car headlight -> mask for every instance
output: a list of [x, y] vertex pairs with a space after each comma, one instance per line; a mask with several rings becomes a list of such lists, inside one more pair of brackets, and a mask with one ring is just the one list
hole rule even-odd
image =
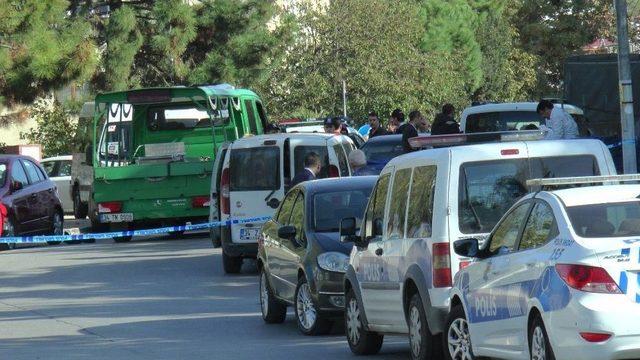
[[317, 257], [318, 265], [323, 269], [329, 271], [345, 273], [347, 271], [349, 263], [349, 258], [347, 255], [337, 252], [328, 252], [321, 254]]

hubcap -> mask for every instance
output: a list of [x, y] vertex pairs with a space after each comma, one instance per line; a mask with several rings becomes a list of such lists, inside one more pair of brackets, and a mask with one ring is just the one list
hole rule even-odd
[[303, 283], [298, 290], [298, 294], [296, 300], [296, 309], [299, 321], [301, 325], [304, 329], [308, 330], [312, 329], [315, 324], [317, 316], [315, 307], [312, 300], [309, 287], [307, 283]]
[[541, 327], [537, 326], [534, 330], [532, 338], [531, 351], [531, 360], [545, 360], [546, 356], [546, 345], [543, 331]]
[[61, 219], [60, 215], [56, 213], [55, 215], [54, 213], [53, 224], [54, 235], [62, 235], [63, 231], [62, 219]]
[[414, 306], [410, 308], [409, 324], [409, 328], [410, 342], [411, 348], [414, 358], [419, 357], [421, 350], [421, 337], [422, 327], [419, 310]]
[[361, 327], [362, 327], [360, 320], [360, 314], [356, 298], [351, 298], [348, 305], [346, 310], [347, 330], [347, 334], [349, 342], [354, 345], [358, 344], [360, 336]]
[[448, 350], [450, 355], [453, 360], [473, 360], [473, 355], [471, 349], [471, 340], [466, 319], [462, 318], [458, 318], [453, 321], [448, 330], [447, 335]]
[[266, 317], [268, 313], [268, 304], [269, 296], [267, 287], [267, 283], [266, 276], [264, 272], [261, 273], [260, 288], [260, 296], [261, 308], [263, 317]]

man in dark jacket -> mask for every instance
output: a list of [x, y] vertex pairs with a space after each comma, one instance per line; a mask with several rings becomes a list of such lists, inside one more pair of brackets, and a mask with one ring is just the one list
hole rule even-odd
[[388, 128], [388, 132], [392, 134], [401, 134], [406, 125], [405, 121], [405, 116], [401, 109], [395, 109], [391, 114], [389, 120]]
[[456, 134], [460, 133], [460, 128], [458, 124], [453, 117], [454, 111], [454, 107], [450, 104], [445, 104], [442, 109], [442, 113], [438, 114], [435, 119], [431, 131], [431, 135], [435, 135]]
[[388, 134], [386, 130], [381, 126], [381, 123], [376, 112], [372, 111], [371, 113], [370, 111], [368, 118], [370, 127], [371, 127], [368, 134], [368, 138], [370, 139], [377, 136], [386, 135]]
[[318, 154], [314, 152], [310, 152], [305, 156], [304, 161], [304, 169], [295, 175], [291, 182], [291, 188], [298, 184], [305, 181], [315, 180], [321, 169], [321, 162], [320, 158]]
[[411, 147], [408, 140], [411, 138], [418, 136], [418, 131], [416, 125], [416, 123], [422, 119], [422, 114], [417, 110], [413, 110], [409, 115], [409, 120], [403, 130], [402, 135], [402, 141], [404, 152], [408, 153], [416, 150]]

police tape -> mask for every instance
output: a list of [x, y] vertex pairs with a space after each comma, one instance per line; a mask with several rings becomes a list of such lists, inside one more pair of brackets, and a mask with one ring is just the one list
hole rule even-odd
[[72, 241], [93, 240], [108, 239], [121, 237], [157, 235], [167, 233], [208, 229], [216, 227], [234, 224], [244, 224], [258, 222], [263, 222], [271, 219], [271, 216], [258, 217], [241, 219], [235, 219], [197, 224], [191, 224], [158, 228], [154, 229], [134, 230], [115, 232], [95, 233], [68, 235], [43, 235], [31, 236], [9, 237], [0, 237], [0, 243], [31, 244], [54, 242]]

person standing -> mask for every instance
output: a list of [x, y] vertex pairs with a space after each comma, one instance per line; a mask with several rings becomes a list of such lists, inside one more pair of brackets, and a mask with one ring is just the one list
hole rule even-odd
[[337, 135], [341, 135], [341, 128], [342, 122], [340, 118], [341, 117], [327, 117], [325, 121], [324, 126], [325, 133]]
[[540, 129], [546, 131], [545, 139], [573, 139], [578, 137], [578, 128], [574, 119], [563, 109], [559, 107], [555, 107], [553, 103], [547, 100], [541, 100], [537, 107], [537, 113], [547, 120], [545, 126], [541, 126]]
[[390, 116], [389, 123], [388, 132], [392, 134], [401, 134], [405, 126], [406, 126], [404, 113], [399, 109], [394, 109]]
[[453, 116], [455, 111], [453, 105], [449, 104], [445, 104], [442, 108], [442, 112], [435, 117], [431, 131], [431, 135], [435, 135], [456, 134], [460, 133], [460, 128], [458, 122], [456, 122]]
[[413, 110], [409, 115], [409, 121], [403, 129], [402, 136], [402, 141], [404, 153], [408, 153], [416, 150], [409, 145], [409, 139], [413, 138], [418, 136], [418, 130], [415, 124], [423, 118], [421, 113], [417, 110]]
[[291, 181], [291, 188], [298, 184], [305, 181], [315, 180], [320, 172], [321, 170], [321, 162], [320, 158], [318, 154], [314, 152], [309, 152], [304, 159], [304, 169], [296, 174]]
[[373, 138], [377, 136], [386, 135], [388, 134], [386, 130], [381, 126], [381, 123], [376, 112], [374, 111], [373, 111], [369, 113], [368, 118], [369, 123], [370, 127], [371, 127], [369, 131], [368, 136], [369, 139]]

